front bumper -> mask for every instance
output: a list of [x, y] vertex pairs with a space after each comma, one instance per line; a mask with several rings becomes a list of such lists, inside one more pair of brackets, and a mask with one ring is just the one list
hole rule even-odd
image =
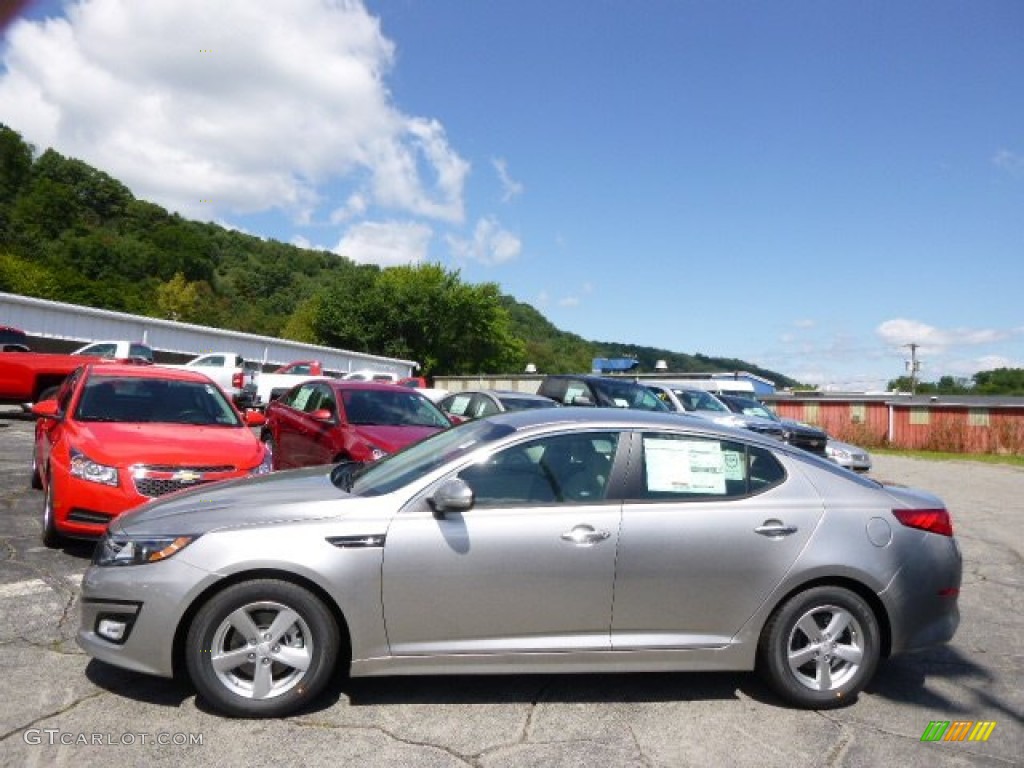
[[[91, 657], [118, 667], [164, 677], [174, 676], [173, 657], [175, 634], [185, 612], [197, 596], [219, 580], [218, 576], [196, 568], [182, 560], [170, 559], [162, 562], [136, 566], [90, 566], [83, 578], [79, 629], [76, 638], [78, 645]], [[124, 636], [119, 639], [110, 639], [109, 628], [124, 626]], [[105, 637], [103, 622], [108, 630]]]

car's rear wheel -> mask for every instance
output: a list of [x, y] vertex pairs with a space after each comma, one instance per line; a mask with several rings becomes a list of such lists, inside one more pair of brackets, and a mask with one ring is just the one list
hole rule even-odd
[[187, 635], [186, 660], [189, 674], [201, 696], [218, 710], [230, 715], [244, 717], [279, 717], [293, 713], [320, 693], [331, 677], [336, 664], [340, 642], [338, 628], [333, 616], [321, 600], [304, 588], [285, 581], [262, 579], [233, 585], [211, 598], [197, 613]]
[[45, 484], [42, 529], [42, 541], [45, 546], [51, 548], [61, 547], [63, 539], [57, 529], [55, 521], [53, 491], [53, 480], [52, 476], [48, 476]]
[[842, 587], [822, 586], [794, 595], [777, 609], [765, 626], [759, 643], [760, 669], [778, 694], [789, 703], [802, 708], [825, 709], [843, 706], [852, 702], [873, 676], [878, 663], [880, 652], [879, 625], [873, 611], [861, 597]]

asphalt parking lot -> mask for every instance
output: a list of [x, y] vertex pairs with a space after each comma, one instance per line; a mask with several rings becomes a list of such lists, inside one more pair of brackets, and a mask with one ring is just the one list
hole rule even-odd
[[[942, 463], [877, 455], [873, 477], [932, 490], [947, 501], [965, 558], [961, 627], [952, 645], [886, 661], [860, 700], [845, 709], [819, 713], [785, 709], [753, 674], [665, 674], [412, 678], [339, 680], [311, 712], [282, 721], [237, 721], [212, 715], [186, 684], [124, 672], [91, 660], [75, 646], [79, 584], [92, 550], [87, 543], [49, 551], [39, 542], [42, 493], [28, 488], [32, 422], [0, 408], [0, 675], [0, 766], [90, 765], [261, 766], [301, 765], [372, 766], [646, 766], [995, 766], [1024, 765], [1024, 559], [1024, 470], [965, 461]], [[995, 722], [987, 741], [921, 741], [931, 721]]]

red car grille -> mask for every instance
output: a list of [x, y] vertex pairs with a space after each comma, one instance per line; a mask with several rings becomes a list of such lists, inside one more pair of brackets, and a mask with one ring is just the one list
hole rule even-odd
[[192, 467], [160, 465], [140, 466], [133, 468], [132, 478], [136, 491], [142, 496], [153, 498], [206, 483], [226, 479], [234, 474], [237, 468], [230, 465]]

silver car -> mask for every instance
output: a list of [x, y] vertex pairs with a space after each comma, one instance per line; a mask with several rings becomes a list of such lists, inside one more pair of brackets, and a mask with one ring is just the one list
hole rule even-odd
[[774, 439], [670, 414], [621, 409], [558, 408], [506, 413], [464, 423], [373, 464], [320, 466], [209, 486], [159, 499], [114, 520], [83, 580], [79, 643], [91, 656], [113, 665], [164, 677], [185, 669], [207, 705], [226, 714], [249, 717], [281, 716], [297, 711], [317, 696], [340, 667], [354, 676], [438, 674], [760, 669], [782, 699], [794, 706], [825, 709], [847, 704], [868, 683], [883, 656], [950, 640], [957, 628], [961, 557], [943, 501], [925, 492], [881, 485]]
[[827, 457], [839, 465], [857, 472], [869, 472], [872, 466], [872, 461], [869, 453], [864, 449], [855, 445], [829, 438], [825, 448]]

